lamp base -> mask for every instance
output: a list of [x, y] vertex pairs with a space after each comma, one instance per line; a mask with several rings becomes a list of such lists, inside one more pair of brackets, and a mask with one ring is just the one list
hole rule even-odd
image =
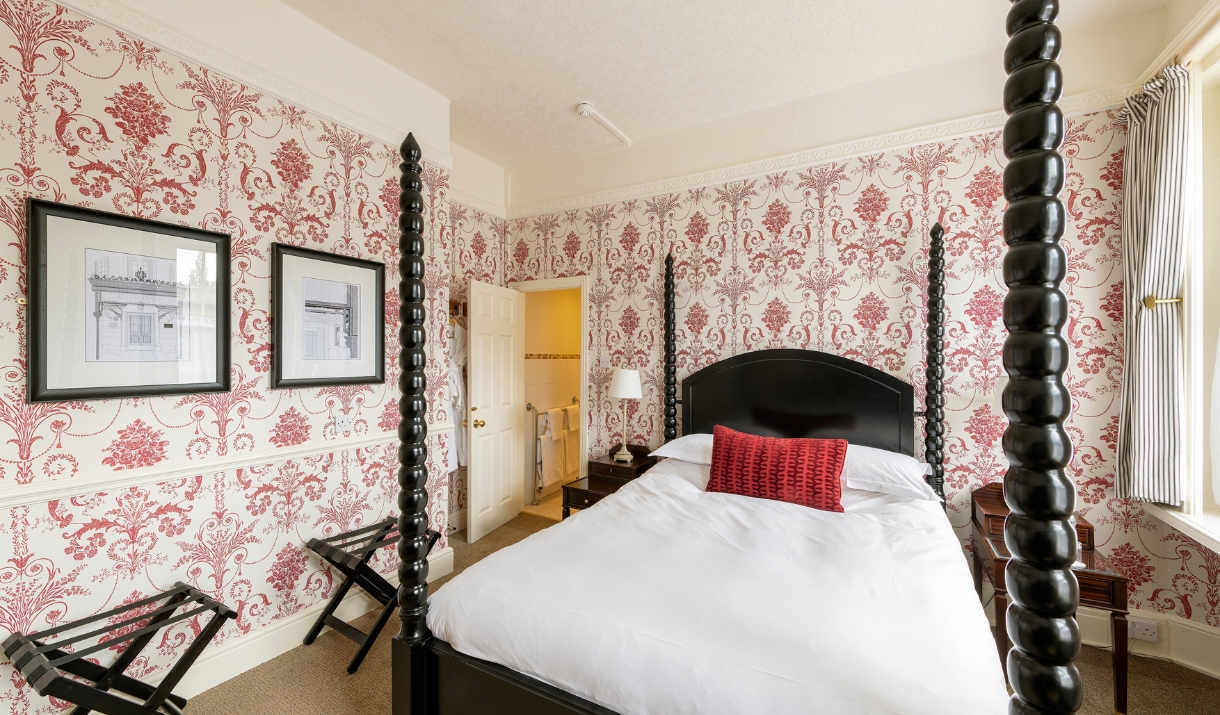
[[634, 459], [634, 455], [627, 450], [626, 443], [623, 443], [618, 452], [612, 455], [612, 459], [617, 462], [630, 462]]

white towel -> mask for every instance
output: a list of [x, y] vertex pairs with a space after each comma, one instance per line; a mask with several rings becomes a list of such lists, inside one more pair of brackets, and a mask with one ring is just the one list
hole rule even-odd
[[574, 472], [579, 473], [582, 460], [581, 449], [581, 429], [580, 406], [576, 404], [564, 408], [566, 435], [566, 448], [565, 453], [566, 471], [569, 476]]
[[541, 487], [545, 488], [563, 480], [565, 469], [565, 432], [562, 428], [562, 411], [555, 408], [539, 415], [539, 437], [537, 447], [538, 459], [541, 463]]
[[465, 414], [465, 385], [462, 373], [462, 365], [466, 362], [467, 348], [466, 330], [455, 324], [450, 326], [449, 346], [450, 358], [447, 380], [450, 390], [451, 399], [450, 408], [450, 420], [455, 426], [453, 433], [453, 447], [449, 453], [447, 468], [450, 473], [467, 464], [467, 430], [459, 425], [459, 417]]
[[559, 440], [563, 438], [566, 431], [565, 424], [565, 417], [564, 408], [552, 408], [545, 411], [548, 421], [548, 429], [547, 434], [552, 441]]
[[[450, 406], [450, 421], [457, 423], [459, 416], [465, 414], [465, 387], [460, 368], [452, 364], [447, 372], [447, 380], [451, 397]], [[447, 467], [449, 472], [454, 472], [461, 466], [466, 466], [467, 461], [466, 448], [467, 434], [465, 428], [456, 424], [453, 433], [452, 448], [449, 452]]]
[[467, 360], [468, 350], [468, 346], [467, 331], [460, 325], [454, 324], [450, 326], [450, 334], [449, 343], [451, 363], [459, 367], [464, 366]]

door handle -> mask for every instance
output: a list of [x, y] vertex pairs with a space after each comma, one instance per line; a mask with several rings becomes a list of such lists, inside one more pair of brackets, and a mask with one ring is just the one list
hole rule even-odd
[[468, 422], [467, 420], [463, 420], [461, 424], [462, 427], [464, 427], [468, 426]]
[[474, 428], [480, 428], [486, 425], [485, 421], [479, 420], [475, 420], [473, 424]]

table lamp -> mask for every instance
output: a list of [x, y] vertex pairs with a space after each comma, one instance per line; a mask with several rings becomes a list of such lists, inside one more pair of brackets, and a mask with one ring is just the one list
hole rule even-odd
[[633, 456], [627, 448], [627, 432], [626, 399], [642, 399], [642, 391], [639, 371], [626, 369], [616, 368], [609, 389], [609, 396], [619, 399], [622, 405], [623, 424], [623, 441], [620, 450], [612, 456], [614, 461], [628, 462], [632, 461]]

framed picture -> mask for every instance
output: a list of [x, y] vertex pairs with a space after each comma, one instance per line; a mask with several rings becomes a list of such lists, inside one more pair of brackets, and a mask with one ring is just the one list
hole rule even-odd
[[380, 263], [276, 243], [272, 247], [272, 347], [271, 388], [290, 388], [384, 382], [384, 294], [385, 266]]
[[29, 306], [28, 311], [29, 339], [27, 348], [30, 402], [65, 401], [229, 391], [230, 241], [229, 235], [27, 198]]

